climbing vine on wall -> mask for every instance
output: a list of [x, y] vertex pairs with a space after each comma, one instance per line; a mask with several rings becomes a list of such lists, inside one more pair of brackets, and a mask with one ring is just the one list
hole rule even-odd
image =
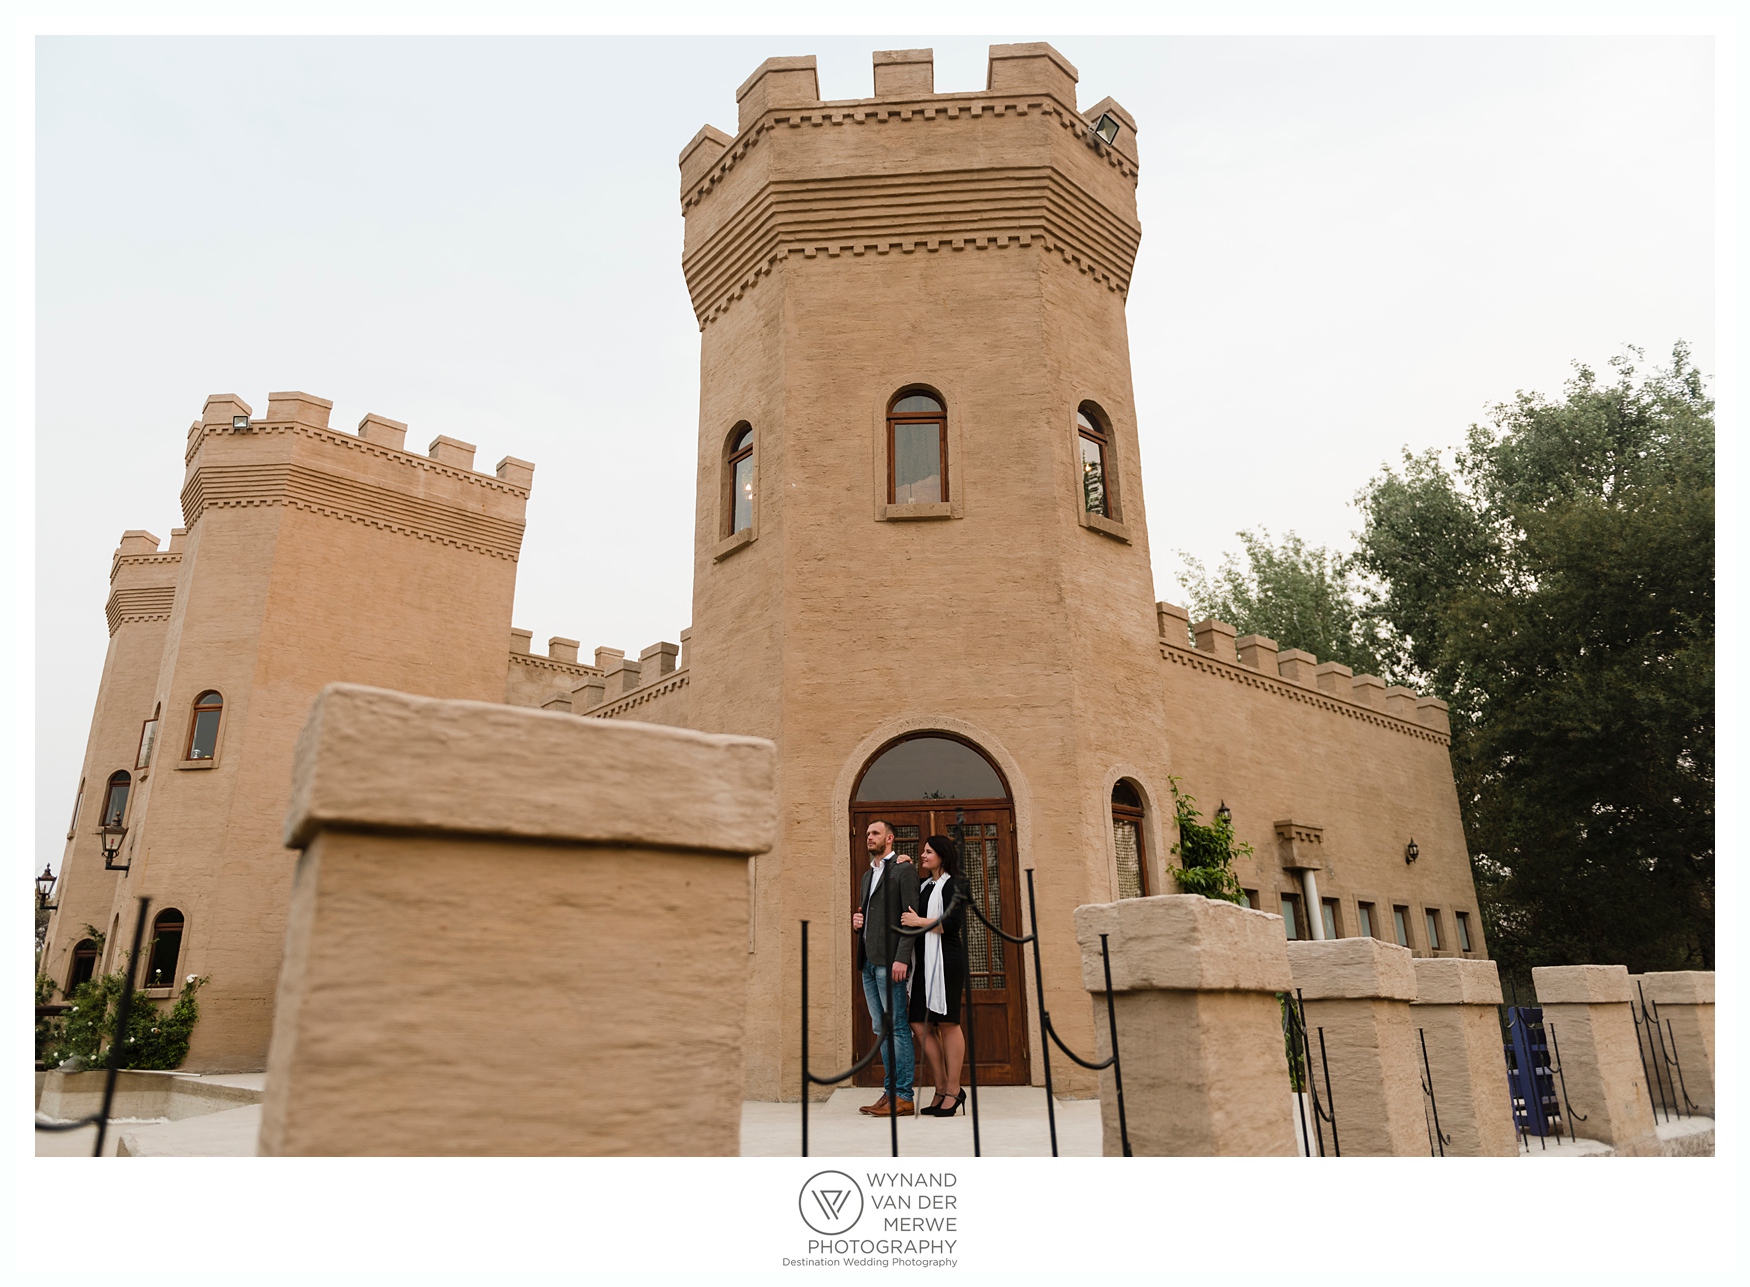
[[[71, 1060], [74, 1068], [107, 1067], [108, 1050], [113, 1041], [125, 974], [120, 971], [88, 980], [74, 989], [68, 999], [72, 1006], [66, 1014], [38, 1025], [38, 1055], [46, 1068], [54, 1069]], [[142, 991], [134, 991], [119, 1066], [124, 1069], [173, 1070], [187, 1057], [192, 1031], [199, 1018], [197, 995], [207, 978], [190, 974], [186, 979], [174, 1004], [163, 1012]]]
[[1247, 906], [1247, 899], [1232, 868], [1235, 858], [1252, 856], [1253, 846], [1235, 840], [1231, 820], [1218, 815], [1205, 824], [1196, 807], [1195, 797], [1182, 792], [1177, 778], [1168, 778], [1173, 797], [1179, 837], [1171, 852], [1179, 857], [1181, 866], [1172, 872], [1183, 892]]

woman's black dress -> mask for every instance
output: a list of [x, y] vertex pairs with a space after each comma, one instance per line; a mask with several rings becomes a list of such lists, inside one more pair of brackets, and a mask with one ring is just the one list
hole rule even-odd
[[[966, 912], [963, 906], [943, 919], [943, 932], [940, 937], [946, 988], [946, 1014], [930, 1013], [927, 1008], [928, 987], [924, 972], [926, 965], [925, 935], [918, 936], [914, 959], [918, 968], [913, 974], [914, 982], [910, 992], [909, 1021], [913, 1023], [936, 1022], [959, 1022], [965, 982], [965, 961], [962, 935]], [[933, 881], [920, 885], [919, 913], [927, 916]], [[944, 908], [952, 898], [954, 891], [950, 877], [950, 882], [943, 892]]]

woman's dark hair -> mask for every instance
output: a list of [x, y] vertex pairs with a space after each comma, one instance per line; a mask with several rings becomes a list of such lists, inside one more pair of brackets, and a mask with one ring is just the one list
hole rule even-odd
[[931, 835], [926, 842], [927, 846], [934, 850], [941, 861], [942, 870], [951, 878], [958, 880], [961, 876], [960, 858], [957, 845], [951, 838], [945, 835]]

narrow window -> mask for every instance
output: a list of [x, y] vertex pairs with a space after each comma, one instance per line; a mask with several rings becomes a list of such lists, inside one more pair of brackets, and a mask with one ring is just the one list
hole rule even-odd
[[110, 826], [121, 825], [124, 819], [131, 782], [130, 776], [126, 771], [118, 770], [109, 777], [100, 826]]
[[1408, 929], [1408, 908], [1404, 906], [1393, 906], [1393, 917], [1395, 934], [1398, 945], [1408, 948], [1410, 944]]
[[159, 725], [159, 713], [156, 708], [153, 717], [143, 722], [136, 760], [135, 769], [140, 770], [150, 768], [151, 761]]
[[1083, 499], [1086, 512], [1110, 518], [1112, 514], [1110, 491], [1108, 483], [1108, 462], [1109, 432], [1090, 404], [1085, 404], [1077, 411], [1078, 440], [1080, 455]]
[[946, 455], [945, 408], [939, 400], [928, 394], [915, 392], [902, 395], [895, 400], [888, 414], [889, 478], [888, 501], [893, 504], [935, 503], [948, 500], [948, 475]]
[[1114, 785], [1111, 795], [1112, 817], [1118, 873], [1118, 892], [1120, 899], [1147, 896], [1147, 878], [1142, 831], [1143, 809], [1141, 797], [1134, 785], [1122, 779]]
[[95, 941], [88, 938], [79, 941], [73, 949], [71, 969], [64, 994], [69, 994], [81, 984], [90, 980], [95, 974], [99, 952]]
[[750, 529], [752, 525], [753, 502], [754, 436], [752, 428], [744, 423], [732, 431], [726, 465], [726, 478], [729, 494], [726, 508], [729, 526], [726, 536]]
[[151, 945], [145, 987], [171, 987], [175, 985], [177, 967], [184, 927], [183, 913], [172, 908], [161, 911], [154, 919]]
[[1280, 899], [1280, 907], [1287, 938], [1291, 940], [1302, 938], [1298, 919], [1297, 910], [1298, 901], [1293, 895], [1282, 895]]
[[1469, 916], [1467, 912], [1460, 911], [1455, 913], [1456, 926], [1459, 945], [1461, 951], [1468, 953], [1473, 950], [1469, 926]]
[[193, 708], [188, 749], [185, 759], [191, 761], [212, 759], [215, 753], [222, 710], [222, 697], [216, 690], [201, 693]]
[[1358, 905], [1358, 930], [1360, 935], [1364, 937], [1375, 937], [1374, 916], [1374, 904], [1361, 902]]
[[1326, 938], [1332, 940], [1339, 938], [1338, 901], [1334, 899], [1321, 899], [1321, 906], [1322, 920]]
[[1249, 908], [1255, 910], [1261, 910], [1261, 905], [1259, 891], [1254, 889], [1246, 889], [1242, 891], [1246, 899]]
[[1428, 939], [1428, 946], [1430, 950], [1439, 950], [1442, 946], [1440, 933], [1438, 912], [1432, 909], [1425, 909], [1425, 917]]
[[71, 839], [75, 833], [79, 814], [82, 804], [83, 795], [85, 787], [85, 780], [81, 778], [76, 795], [75, 803], [66, 838]]

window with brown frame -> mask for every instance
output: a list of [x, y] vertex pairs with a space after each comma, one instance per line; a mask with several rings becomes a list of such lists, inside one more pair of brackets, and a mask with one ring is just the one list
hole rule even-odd
[[155, 707], [154, 714], [150, 719], [143, 721], [140, 739], [136, 757], [135, 770], [144, 770], [150, 767], [159, 726], [160, 708]]
[[1281, 894], [1280, 899], [1280, 913], [1283, 918], [1287, 939], [1296, 940], [1306, 937], [1302, 930], [1300, 915], [1300, 901], [1298, 896], [1290, 894]]
[[175, 987], [180, 946], [184, 931], [184, 916], [178, 909], [166, 908], [154, 918], [149, 959], [144, 987]]
[[1425, 909], [1425, 920], [1428, 938], [1428, 946], [1430, 950], [1441, 950], [1444, 945], [1441, 938], [1438, 911], [1434, 909]]
[[1377, 937], [1375, 921], [1375, 907], [1373, 903], [1367, 902], [1358, 902], [1357, 906], [1359, 935], [1363, 937]]
[[731, 432], [726, 460], [725, 479], [727, 491], [725, 514], [728, 530], [722, 535], [730, 536], [751, 528], [753, 512], [754, 432], [744, 421]]
[[1149, 893], [1142, 826], [1144, 811], [1140, 793], [1130, 781], [1120, 779], [1113, 787], [1111, 794], [1112, 821], [1117, 862], [1118, 894], [1120, 898], [1145, 897]]
[[68, 996], [75, 988], [91, 979], [95, 975], [99, 954], [98, 946], [95, 940], [88, 938], [79, 941], [73, 948], [70, 973], [63, 994]]
[[121, 825], [125, 817], [128, 797], [131, 786], [131, 777], [127, 771], [118, 770], [109, 777], [105, 796], [103, 810], [100, 819], [100, 826], [110, 826]]
[[1099, 409], [1085, 402], [1077, 411], [1077, 420], [1083, 500], [1085, 512], [1114, 519], [1108, 464], [1110, 441], [1110, 432]]
[[1342, 938], [1339, 900], [1327, 898], [1321, 900], [1322, 923], [1326, 939], [1333, 940]]
[[1393, 925], [1396, 941], [1399, 946], [1408, 948], [1412, 946], [1410, 939], [1409, 924], [1409, 907], [1400, 905], [1393, 905]]
[[1473, 951], [1472, 939], [1470, 933], [1468, 912], [1458, 911], [1455, 916], [1457, 934], [1460, 950], [1466, 953]]
[[223, 699], [217, 691], [207, 691], [200, 695], [193, 708], [187, 751], [184, 758], [188, 761], [210, 760], [215, 756], [222, 711]]
[[921, 391], [901, 392], [892, 403], [887, 416], [888, 472], [888, 504], [941, 503], [949, 499], [946, 423], [945, 406], [935, 395]]

